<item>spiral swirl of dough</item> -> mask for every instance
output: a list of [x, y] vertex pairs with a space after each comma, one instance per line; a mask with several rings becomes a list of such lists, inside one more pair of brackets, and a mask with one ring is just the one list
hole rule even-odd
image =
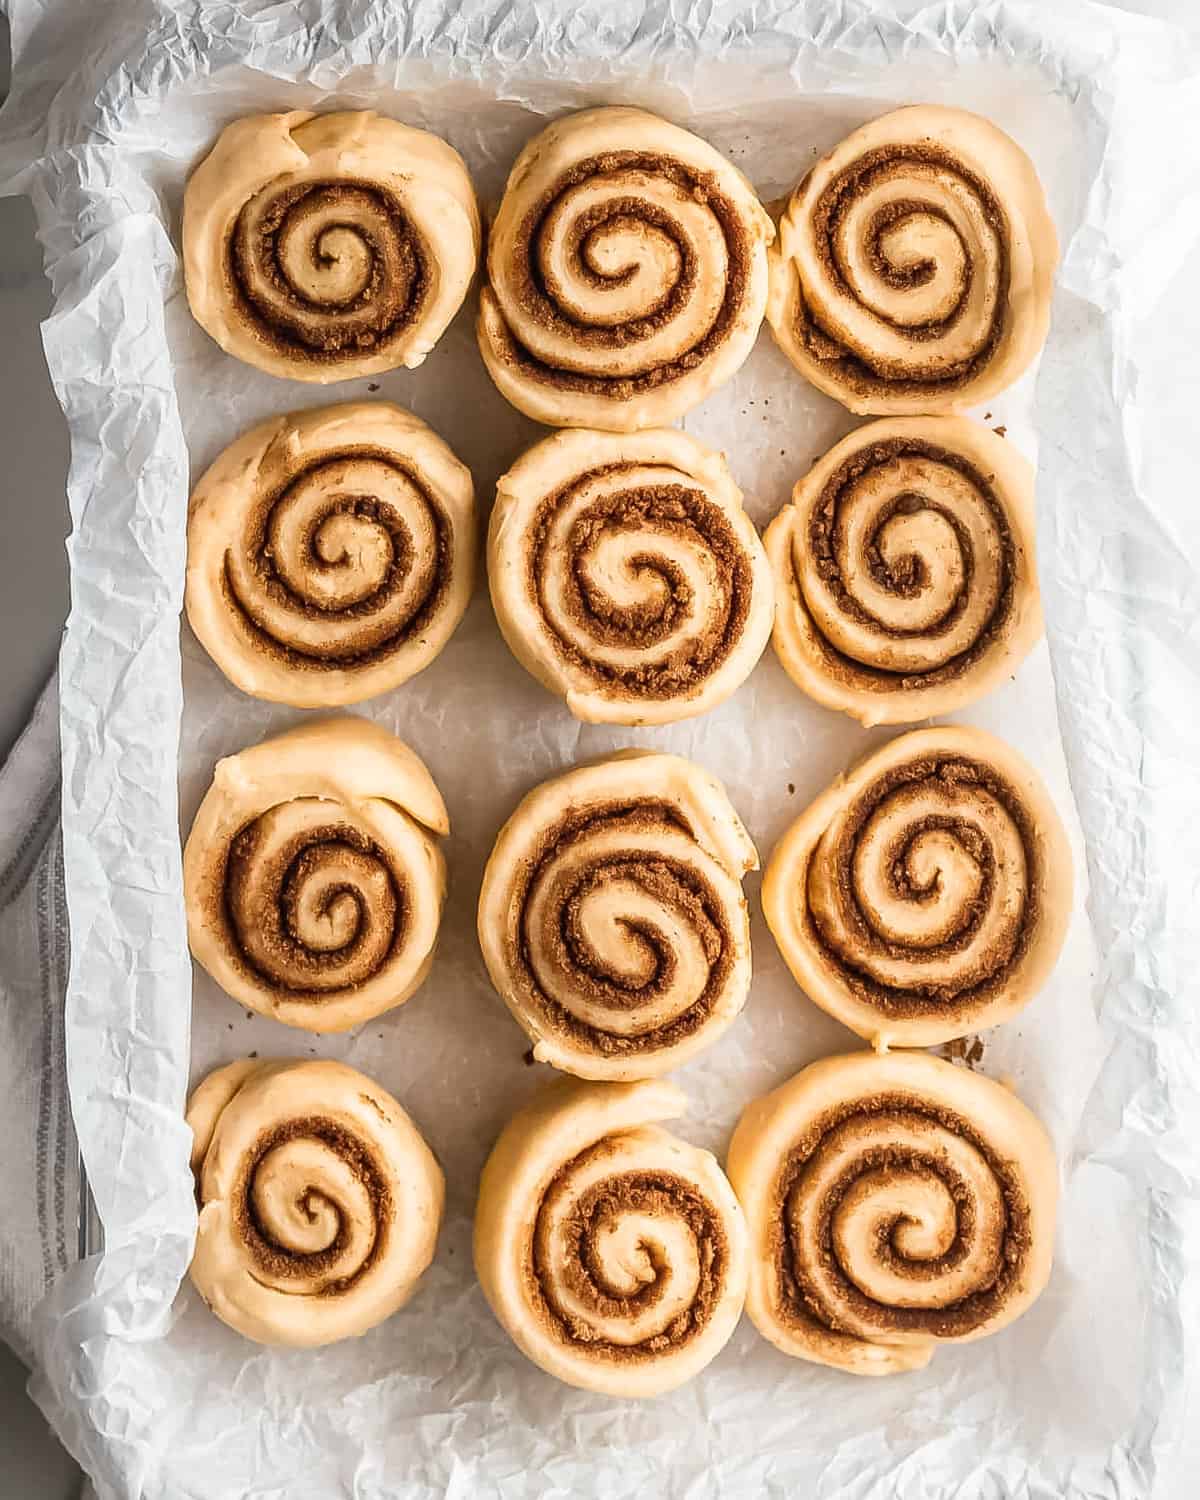
[[767, 319], [783, 351], [807, 379], [857, 413], [914, 414], [956, 411], [991, 398], [1017, 380], [1039, 351], [1048, 329], [1052, 282], [1058, 259], [1057, 238], [1033, 164], [1015, 142], [988, 121], [962, 110], [923, 105], [887, 113], [854, 132], [810, 170], [788, 201], [771, 261]]
[[756, 852], [719, 783], [697, 766], [677, 756], [632, 752], [577, 768], [538, 787], [524, 799], [501, 831], [485, 870], [478, 911], [478, 937], [493, 985], [534, 1044], [533, 1057], [586, 1079], [625, 1080], [654, 1076], [678, 1065], [721, 1035], [744, 1006], [750, 979], [749, 923], [740, 878], [757, 864]]
[[253, 696], [303, 707], [331, 707], [357, 702], [397, 687], [433, 660], [458, 624], [470, 598], [476, 568], [473, 487], [469, 472], [424, 423], [391, 402], [352, 403], [283, 416], [252, 429], [222, 453], [194, 489], [189, 513], [186, 606], [192, 629], [227, 677]]
[[437, 137], [370, 112], [318, 114], [294, 112], [247, 117], [229, 125], [188, 181], [184, 205], [183, 238], [186, 291], [194, 317], [226, 352], [273, 375], [324, 384], [420, 364], [444, 332], [465, 296], [478, 263], [481, 235], [478, 207], [465, 165], [457, 152]]
[[573, 1386], [625, 1397], [652, 1396], [675, 1388], [701, 1371], [727, 1343], [741, 1314], [747, 1277], [746, 1236], [741, 1209], [716, 1159], [657, 1126], [687, 1109], [682, 1091], [664, 1080], [612, 1085], [558, 1079], [506, 1125], [483, 1171], [475, 1222], [475, 1264], [482, 1287], [499, 1321], [522, 1352], [542, 1369]]
[[424, 979], [432, 959], [445, 889], [444, 862], [435, 837], [450, 830], [443, 801], [425, 766], [409, 748], [384, 729], [364, 719], [344, 718], [311, 723], [222, 760], [192, 826], [183, 857], [190, 947], [195, 957], [232, 998], [279, 1021], [315, 1032], [342, 1031], [407, 1000]]
[[192, 1169], [196, 1179], [199, 1225], [190, 1277], [220, 1320], [259, 1343], [313, 1347], [364, 1333], [405, 1304], [432, 1258], [443, 1205], [443, 1177], [427, 1145], [399, 1103], [370, 1079], [346, 1065], [331, 1061], [245, 1061], [215, 1070], [195, 1089], [186, 1116], [193, 1133]]
[[770, 635], [773, 590], [765, 552], [722, 456], [676, 430], [635, 433], [561, 432], [534, 446], [500, 481], [489, 533], [488, 566], [493, 605], [507, 642], [528, 670], [585, 721], [634, 724], [667, 722], [701, 713], [728, 697], [753, 669]]
[[1041, 615], [1036, 573], [1032, 468], [1003, 438], [965, 417], [883, 419], [856, 430], [827, 453], [801, 482], [765, 535], [778, 598], [773, 637], [777, 655], [797, 685], [824, 705], [848, 712], [864, 724], [905, 723], [952, 711], [980, 698], [1012, 673], [1041, 634]]
[[941, 726], [901, 736], [865, 759], [820, 796], [786, 832], [771, 857], [762, 888], [765, 917], [795, 978], [812, 1000], [875, 1045], [930, 1046], [1006, 1020], [1031, 1000], [1052, 970], [1064, 941], [1073, 898], [1072, 859], [1065, 829], [1036, 773], [1017, 753], [989, 733], [962, 726]]
[[487, 284], [480, 295], [479, 342], [484, 360], [498, 388], [520, 411], [549, 425], [628, 431], [671, 423], [737, 371], [754, 344], [767, 294], [766, 248], [774, 234], [772, 223], [743, 176], [706, 142], [646, 112], [619, 106], [586, 110], [552, 124], [525, 147], [513, 168], [488, 243]]
[[862, 1375], [884, 1375], [925, 1366], [939, 1342], [963, 1342], [994, 1333], [1024, 1313], [1042, 1292], [1051, 1270], [1057, 1197], [1057, 1170], [1052, 1143], [1035, 1117], [1007, 1088], [967, 1070], [922, 1053], [858, 1054], [818, 1061], [746, 1109], [729, 1144], [728, 1173], [746, 1214], [752, 1261], [746, 1309], [761, 1334], [788, 1354]]

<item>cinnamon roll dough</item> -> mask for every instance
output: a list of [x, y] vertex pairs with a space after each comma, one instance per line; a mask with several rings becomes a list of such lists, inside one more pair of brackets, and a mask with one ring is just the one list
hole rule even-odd
[[809, 171], [790, 197], [770, 259], [770, 292], [766, 316], [783, 351], [805, 378], [858, 414], [911, 414], [959, 411], [993, 397], [1022, 375], [1045, 341], [1059, 245], [1034, 166], [1017, 144], [989, 121], [965, 111], [929, 104], [895, 110], [857, 129]]
[[787, 1354], [861, 1375], [883, 1375], [924, 1367], [939, 1342], [964, 1342], [995, 1333], [1025, 1312], [1046, 1286], [1051, 1268], [1057, 1200], [1057, 1168], [1052, 1144], [1038, 1120], [1008, 1089], [986, 1078], [923, 1053], [861, 1053], [818, 1061], [746, 1109], [730, 1142], [727, 1171], [746, 1214], [751, 1248], [747, 1311], [760, 1333]]
[[193, 1133], [192, 1165], [200, 1217], [190, 1277], [214, 1313], [231, 1328], [260, 1343], [312, 1347], [363, 1334], [407, 1302], [433, 1256], [444, 1200], [443, 1176], [423, 1138], [396, 1100], [366, 1076], [337, 1061], [241, 1061], [214, 1071], [192, 1093], [186, 1118]]
[[483, 1170], [475, 1220], [474, 1250], [477, 1273], [492, 1310], [519, 1349], [542, 1370], [571, 1385], [619, 1397], [647, 1397], [674, 1389], [700, 1372], [725, 1346], [741, 1315], [747, 1275], [746, 1233], [741, 1210], [715, 1158], [660, 1129], [658, 1122], [684, 1114], [687, 1099], [668, 1081], [609, 1085], [557, 1079], [507, 1124]]
[[445, 890], [445, 865], [436, 839], [450, 830], [444, 802], [423, 762], [395, 736], [369, 721], [347, 717], [310, 723], [219, 761], [184, 849], [184, 883], [190, 946], [195, 957], [232, 999], [284, 1023], [315, 1032], [343, 1031], [406, 1001], [422, 982], [431, 964]]
[[796, 486], [792, 500], [773, 521], [764, 539], [777, 586], [773, 643], [783, 667], [802, 690], [826, 706], [847, 712], [865, 725], [911, 722], [952, 711], [984, 696], [1014, 672], [1041, 634], [1042, 620], [1036, 574], [1033, 469], [1010, 444], [981, 424], [962, 417], [887, 418], [859, 428], [832, 448]]
[[650, 113], [625, 107], [602, 107], [559, 119], [528, 143], [513, 168], [487, 244], [487, 283], [481, 293], [478, 332], [482, 357], [499, 390], [522, 412], [549, 425], [627, 431], [668, 424], [696, 405], [740, 367], [755, 342], [767, 296], [766, 248], [774, 236], [773, 224], [744, 177], [709, 144]]
[[492, 983], [532, 1042], [534, 1059], [589, 1079], [626, 1080], [657, 1075], [679, 1065], [724, 1033], [746, 1001], [751, 971], [748, 911], [740, 879], [757, 865], [757, 853], [718, 781], [687, 760], [671, 755], [633, 751], [571, 770], [528, 793], [501, 831], [485, 870], [478, 911], [478, 937]]
[[252, 429], [225, 450], [197, 483], [189, 509], [186, 608], [193, 631], [227, 677], [248, 694], [301, 707], [333, 707], [365, 700], [398, 686], [435, 659], [458, 624], [469, 602], [474, 580], [476, 543], [473, 487], [470, 474], [433, 430], [398, 405], [376, 401], [331, 406], [277, 417]]
[[189, 179], [184, 199], [183, 244], [186, 291], [194, 318], [226, 352], [273, 375], [323, 384], [421, 364], [443, 333], [465, 297], [479, 259], [481, 236], [478, 208], [464, 161], [441, 138], [368, 111], [320, 115], [293, 111], [247, 117], [230, 124]]
[[771, 855], [761, 895], [767, 922], [793, 975], [810, 999], [877, 1047], [934, 1045], [1010, 1019], [1038, 993], [1059, 957], [1074, 899], [1072, 861], [1066, 832], [1037, 774], [1017, 753], [991, 734], [963, 726], [938, 726], [900, 736], [843, 775], [792, 824]]
[[772, 621], [772, 584], [765, 552], [722, 455], [678, 431], [662, 429], [625, 435], [586, 430], [554, 434], [528, 451], [500, 480], [489, 532], [488, 569], [493, 604], [503, 635], [522, 664], [584, 721], [631, 724], [664, 723], [702, 713], [728, 697], [750, 673], [766, 645]]

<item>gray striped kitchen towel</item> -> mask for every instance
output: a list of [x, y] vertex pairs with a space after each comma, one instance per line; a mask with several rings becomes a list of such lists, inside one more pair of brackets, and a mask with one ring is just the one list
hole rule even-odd
[[78, 1155], [67, 1095], [64, 1046], [64, 999], [68, 962], [68, 938], [60, 828], [60, 774], [57, 688], [53, 680], [43, 693], [31, 721], [0, 770], [0, 1186], [3, 1190], [0, 1230], [0, 1335], [26, 1364], [32, 1363], [31, 1313], [49, 1285], [77, 1256], [79, 1190]]

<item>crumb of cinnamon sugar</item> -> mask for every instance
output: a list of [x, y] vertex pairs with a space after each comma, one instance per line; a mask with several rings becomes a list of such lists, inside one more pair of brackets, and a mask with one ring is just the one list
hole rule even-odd
[[982, 1038], [975, 1036], [954, 1039], [942, 1045], [940, 1052], [945, 1059], [952, 1062], [960, 1062], [973, 1071], [983, 1058], [985, 1049]]

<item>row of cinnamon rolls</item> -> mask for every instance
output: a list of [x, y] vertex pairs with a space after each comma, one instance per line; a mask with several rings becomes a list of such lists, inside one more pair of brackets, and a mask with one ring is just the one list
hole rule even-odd
[[[966, 417], [883, 419], [852, 432], [814, 465], [760, 539], [723, 455], [672, 428], [620, 434], [582, 429], [554, 434], [528, 450], [499, 481], [488, 533], [487, 566], [492, 603], [502, 634], [527, 670], [583, 721], [654, 725], [699, 714], [726, 700], [751, 673], [771, 638], [785, 670], [808, 695], [867, 724], [912, 722], [975, 702], [1015, 670], [1040, 635], [1032, 469], [1002, 436]], [[251, 695], [304, 707], [341, 707], [391, 690], [433, 661], [467, 609], [474, 585], [477, 528], [472, 477], [443, 441], [413, 415], [379, 400], [286, 415], [254, 428], [229, 447], [199, 480], [190, 503], [186, 608], [196, 635], [228, 678]]]
[[[474, 1214], [474, 1260], [479, 1281], [496, 1316], [520, 1350], [545, 1371], [574, 1386], [623, 1397], [659, 1395], [694, 1377], [722, 1351], [745, 1308], [761, 1334], [788, 1354], [860, 1375], [884, 1375], [924, 1366], [938, 1346], [995, 1333], [1028, 1309], [1045, 1286], [1050, 1270], [1057, 1192], [1054, 1150], [1041, 1124], [1006, 1087], [927, 1054], [862, 1052], [819, 1061], [747, 1107], [730, 1140], [726, 1165], [663, 1127], [688, 1105], [682, 1091], [665, 1079], [613, 1085], [562, 1079], [545, 1087], [504, 1128], [482, 1171]], [[405, 1304], [435, 1254], [445, 1183], [433, 1153], [399, 1102], [375, 1082], [342, 1063], [246, 1060], [222, 1067], [202, 1081], [188, 1104], [200, 1222], [191, 1276], [220, 1319], [258, 1342], [310, 1347], [365, 1333]]]
[[[779, 840], [766, 868], [762, 902], [769, 926], [797, 982], [810, 999], [875, 1047], [937, 1045], [1002, 1022], [1020, 1011], [1044, 985], [1064, 940], [1073, 897], [1072, 857], [1063, 824], [1034, 770], [1004, 742], [974, 727], [937, 726], [903, 734], [852, 767], [811, 803]], [[717, 778], [684, 757], [642, 749], [579, 765], [529, 791], [500, 830], [484, 870], [478, 904], [478, 941], [493, 986], [533, 1044], [532, 1058], [589, 1080], [626, 1081], [660, 1075], [688, 1060], [727, 1031], [747, 1002], [751, 977], [750, 924], [742, 878], [759, 864], [755, 846]], [[183, 855], [191, 950], [228, 995], [255, 1011], [316, 1033], [344, 1031], [406, 1001], [423, 981], [432, 962], [446, 889], [440, 839], [450, 831], [446, 806], [427, 767], [401, 740], [371, 721], [350, 717], [311, 722], [220, 761], [194, 820]]]
[[[948, 413], [991, 398], [1022, 374], [1044, 341], [1058, 244], [1035, 170], [1021, 148], [988, 121], [964, 111], [929, 105], [896, 110], [861, 127], [812, 167], [781, 208], [777, 226], [743, 175], [708, 142], [643, 110], [605, 106], [557, 120], [530, 141], [517, 158], [488, 235], [477, 328], [480, 351], [496, 386], [517, 408], [548, 425], [630, 431], [675, 421], [736, 372], [753, 346], [764, 314], [787, 357], [810, 381], [858, 413]], [[324, 383], [422, 363], [464, 301], [481, 255], [483, 233], [476, 195], [462, 157], [440, 138], [370, 112], [322, 115], [296, 111], [235, 121], [192, 175], [185, 194], [183, 235], [187, 294], [196, 319], [226, 351], [275, 375]]]

